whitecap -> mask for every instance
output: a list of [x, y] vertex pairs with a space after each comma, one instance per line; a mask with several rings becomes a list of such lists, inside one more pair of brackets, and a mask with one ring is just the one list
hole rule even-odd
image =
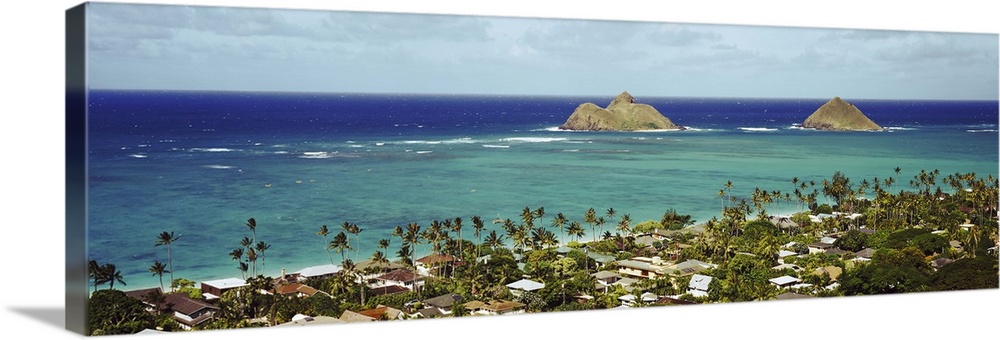
[[567, 138], [555, 137], [512, 137], [510, 138], [505, 138], [501, 141], [514, 142], [541, 143], [548, 142], [565, 141], [569, 140]]
[[146, 148], [151, 146], [148, 144], [141, 144], [137, 146], [140, 148]]
[[190, 151], [203, 152], [226, 152], [241, 151], [237, 149], [221, 148], [191, 148]]
[[776, 131], [779, 129], [773, 128], [753, 127], [739, 127], [738, 129], [743, 131], [752, 132], [771, 132]]
[[487, 148], [508, 148], [511, 146], [507, 145], [495, 145], [485, 144], [481, 146]]
[[967, 130], [967, 132], [972, 133], [986, 133], [990, 132], [995, 133], [999, 131], [995, 129], [981, 129], [979, 130]]
[[147, 158], [148, 156], [144, 154], [131, 154], [128, 156], [135, 158]]
[[318, 151], [313, 151], [309, 152], [303, 152], [298, 158], [315, 159], [321, 159], [330, 158], [334, 156], [334, 155], [338, 153], [337, 151], [332, 152]]
[[219, 165], [206, 165], [203, 167], [213, 169], [231, 169], [235, 168], [235, 166]]
[[905, 131], [913, 130], [917, 130], [916, 128], [900, 127], [885, 127], [886, 130], [891, 130], [889, 131], [896, 130], [907, 130]]
[[579, 152], [579, 149], [564, 149], [566, 150], [561, 150], [564, 152]]
[[417, 154], [424, 154], [431, 153], [434, 151], [416, 151]]

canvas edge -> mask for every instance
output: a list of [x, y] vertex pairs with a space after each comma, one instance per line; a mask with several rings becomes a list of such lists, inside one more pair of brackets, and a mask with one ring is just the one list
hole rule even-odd
[[65, 187], [65, 231], [66, 235], [65, 248], [65, 328], [70, 331], [87, 335], [86, 313], [87, 311], [86, 232], [86, 144], [86, 15], [88, 3], [83, 3], [65, 11], [65, 42], [66, 46], [65, 65]]

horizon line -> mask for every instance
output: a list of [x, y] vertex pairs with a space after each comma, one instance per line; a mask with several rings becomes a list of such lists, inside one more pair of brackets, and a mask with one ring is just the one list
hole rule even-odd
[[[236, 90], [214, 89], [139, 89], [117, 88], [88, 88], [86, 92], [97, 91], [148, 92], [178, 92], [201, 93], [234, 93], [257, 94], [315, 94], [338, 95], [375, 95], [420, 96], [480, 96], [503, 97], [563, 97], [567, 98], [578, 97], [608, 97], [613, 98], [619, 94], [515, 94], [507, 93], [503, 94], [489, 93], [411, 92], [342, 92], [334, 91], [300, 90]], [[996, 102], [1000, 101], [1000, 97], [988, 99], [948, 99], [934, 98], [930, 99], [902, 98], [878, 98], [872, 97], [854, 98], [837, 95], [830, 97], [802, 97], [738, 96], [682, 95], [678, 96], [662, 95], [655, 95], [649, 96], [643, 95], [639, 97], [654, 98], [706, 98], [729, 99], [787, 99], [810, 100], [829, 100], [835, 97], [848, 98], [853, 100], [890, 101], [963, 101]]]

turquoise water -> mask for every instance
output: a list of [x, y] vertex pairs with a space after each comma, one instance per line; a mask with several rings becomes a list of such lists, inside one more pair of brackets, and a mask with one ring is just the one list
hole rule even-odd
[[[400, 239], [389, 236], [393, 227], [415, 222], [427, 227], [433, 219], [464, 218], [463, 238], [472, 240], [471, 216], [483, 216], [488, 230], [495, 228], [489, 221], [499, 216], [517, 221], [522, 208], [546, 208], [545, 225], [559, 212], [579, 222], [591, 206], [601, 213], [611, 207], [635, 221], [658, 220], [669, 207], [703, 222], [719, 213], [718, 191], [729, 181], [733, 182], [732, 196], [749, 196], [755, 188], [792, 192], [791, 178], [820, 182], [839, 170], [855, 181], [893, 176], [895, 166], [903, 169], [894, 188], [902, 188], [920, 169], [998, 175], [996, 102], [986, 104], [986, 113], [958, 110], [952, 119], [930, 119], [944, 113], [923, 111], [913, 119], [898, 119], [890, 132], [842, 133], [800, 130], [791, 125], [805, 118], [797, 105], [808, 108], [814, 103], [781, 103], [782, 112], [761, 123], [747, 118], [720, 123], [741, 113], [725, 114], [727, 100], [713, 107], [714, 118], [695, 109], [673, 114], [672, 120], [695, 129], [686, 131], [622, 133], [568, 132], [552, 129], [571, 112], [577, 99], [517, 99], [524, 103], [545, 102], [523, 111], [509, 111], [519, 119], [485, 118], [447, 110], [415, 118], [420, 104], [382, 111], [387, 122], [373, 123], [368, 114], [342, 120], [362, 123], [316, 128], [324, 123], [303, 118], [269, 121], [243, 129], [243, 123], [225, 121], [240, 110], [221, 110], [231, 104], [213, 104], [213, 110], [190, 112], [191, 103], [172, 105], [163, 99], [155, 109], [139, 110], [147, 101], [123, 103], [106, 101], [94, 120], [91, 137], [88, 250], [94, 260], [116, 263], [128, 284], [125, 289], [158, 286], [160, 281], [146, 270], [155, 261], [166, 262], [166, 248], [153, 246], [160, 231], [172, 231], [181, 236], [173, 246], [175, 276], [197, 281], [242, 276], [229, 254], [250, 231], [243, 224], [252, 216], [257, 222], [257, 238], [272, 245], [265, 255], [264, 272], [270, 276], [328, 262], [324, 238], [315, 234], [324, 223], [335, 235], [345, 220], [362, 227], [359, 255], [368, 258], [380, 238], [392, 239], [388, 253], [394, 260]], [[291, 117], [274, 106], [256, 112], [257, 117]], [[129, 119], [105, 121], [101, 114], [113, 111]], [[792, 211], [796, 203], [783, 203], [769, 211]], [[461, 112], [489, 111], [482, 101]], [[158, 120], [161, 115], [184, 117], [183, 121]], [[417, 252], [428, 253], [425, 244]]]

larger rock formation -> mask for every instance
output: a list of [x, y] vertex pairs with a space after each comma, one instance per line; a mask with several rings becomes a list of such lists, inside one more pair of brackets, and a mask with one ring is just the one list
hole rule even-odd
[[823, 105], [818, 109], [803, 122], [802, 126], [806, 128], [812, 128], [820, 130], [849, 131], [871, 131], [882, 130], [882, 127], [875, 123], [866, 116], [855, 106], [843, 100], [839, 97], [835, 97]]
[[567, 120], [559, 129], [568, 130], [615, 131], [660, 130], [683, 130], [683, 127], [675, 124], [650, 105], [636, 103], [633, 97], [627, 92], [622, 92], [604, 109], [592, 103], [585, 103], [578, 106]]

